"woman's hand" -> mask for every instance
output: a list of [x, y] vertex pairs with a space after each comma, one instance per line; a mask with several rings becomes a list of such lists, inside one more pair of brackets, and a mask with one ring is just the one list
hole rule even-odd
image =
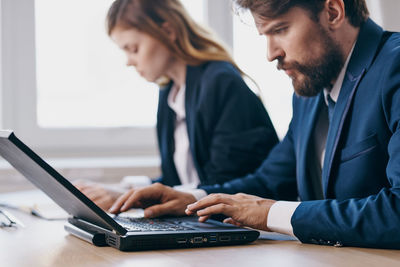
[[139, 189], [129, 191], [120, 197], [118, 199], [114, 204], [109, 211], [110, 212], [115, 214], [126, 211], [131, 208], [144, 208], [144, 216], [149, 218], [158, 217], [164, 215], [173, 215], [180, 216], [185, 215], [185, 210], [188, 205], [196, 201], [195, 197], [191, 194], [178, 191], [168, 186], [165, 186], [159, 183], [155, 183], [155, 184]]
[[97, 205], [104, 210], [108, 210], [112, 205], [124, 192], [122, 189], [118, 190], [109, 186], [105, 184], [97, 183], [86, 181], [77, 181], [74, 185], [84, 194]]

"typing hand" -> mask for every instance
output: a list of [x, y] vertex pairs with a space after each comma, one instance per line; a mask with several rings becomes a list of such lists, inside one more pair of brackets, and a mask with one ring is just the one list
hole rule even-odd
[[158, 217], [164, 215], [176, 215], [178, 216], [185, 215], [185, 210], [188, 204], [190, 204], [196, 201], [195, 197], [191, 194], [182, 192], [175, 190], [168, 186], [165, 186], [159, 183], [139, 189], [129, 191], [117, 199], [109, 211], [110, 212], [115, 214], [126, 211], [131, 208], [144, 208], [144, 216], [149, 218]]
[[223, 214], [230, 217], [224, 220], [224, 222], [240, 226], [246, 226], [257, 229], [268, 231], [267, 224], [267, 219], [270, 208], [275, 202], [275, 200], [265, 199], [255, 196], [240, 193], [235, 195], [221, 194], [211, 194], [193, 204], [189, 205], [185, 211], [187, 215], [191, 215], [196, 214], [200, 217], [198, 221], [205, 222], [212, 214]]
[[104, 210], [108, 210], [117, 199], [123, 194], [123, 190], [117, 190], [107, 186], [107, 185], [103, 184], [85, 181], [77, 181], [74, 185], [84, 194], [97, 205]]

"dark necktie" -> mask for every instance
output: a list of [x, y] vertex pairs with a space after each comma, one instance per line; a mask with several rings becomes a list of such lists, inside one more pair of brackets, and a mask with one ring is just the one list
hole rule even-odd
[[328, 107], [328, 111], [329, 123], [333, 122], [332, 121], [333, 113], [334, 113], [335, 103], [332, 99], [328, 93], [327, 97]]
[[[318, 121], [317, 127], [318, 137], [314, 136], [315, 152], [315, 160], [310, 161], [316, 165], [311, 165], [310, 171], [312, 179], [313, 189], [315, 193], [315, 199], [322, 199], [324, 198], [322, 186], [322, 166], [321, 160], [323, 153], [323, 149], [325, 149], [327, 134], [328, 136], [328, 130], [329, 126], [332, 121], [334, 111], [335, 103], [328, 93], [326, 98], [327, 102], [327, 106], [324, 102], [322, 112]], [[328, 121], [325, 120], [328, 119]]]

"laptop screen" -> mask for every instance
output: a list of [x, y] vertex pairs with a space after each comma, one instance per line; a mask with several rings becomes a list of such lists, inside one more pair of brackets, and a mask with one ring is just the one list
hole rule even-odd
[[119, 234], [124, 235], [127, 231], [115, 221], [106, 213], [94, 203], [90, 200], [59, 173], [49, 165], [21, 141], [16, 137], [12, 131], [0, 130], [0, 155], [5, 159], [17, 170], [37, 187], [43, 191], [61, 207], [71, 215], [77, 218], [82, 219], [109, 230], [114, 230]]

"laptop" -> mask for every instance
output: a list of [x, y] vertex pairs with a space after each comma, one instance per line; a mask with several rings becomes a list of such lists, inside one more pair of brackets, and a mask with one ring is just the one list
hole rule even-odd
[[0, 130], [0, 155], [33, 184], [45, 193], [70, 215], [68, 222], [64, 227], [66, 231], [97, 246], [110, 246], [123, 251], [152, 250], [157, 249], [205, 247], [227, 245], [235, 245], [248, 243], [257, 239], [260, 233], [251, 229], [237, 227], [214, 220], [209, 220], [204, 223], [198, 222], [197, 217], [169, 217], [154, 219], [126, 217], [110, 215], [105, 212], [83, 194], [72, 184], [42, 159], [20, 140], [15, 135], [12, 131]]

